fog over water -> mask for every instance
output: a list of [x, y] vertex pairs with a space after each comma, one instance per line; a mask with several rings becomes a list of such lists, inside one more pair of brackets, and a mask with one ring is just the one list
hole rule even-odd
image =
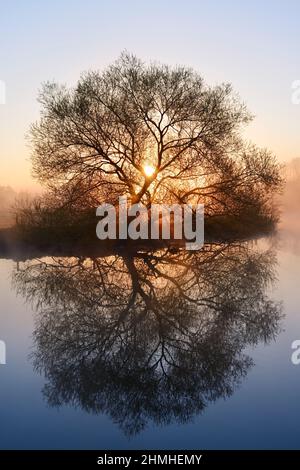
[[278, 448], [298, 448], [298, 404], [300, 389], [300, 367], [291, 364], [292, 342], [300, 337], [300, 241], [300, 176], [294, 171], [288, 175], [286, 188], [280, 200], [281, 220], [276, 235], [239, 246], [208, 247], [203, 252], [186, 257], [185, 253], [123, 253], [92, 260], [71, 258], [46, 258], [19, 263], [9, 260], [0, 260], [0, 339], [6, 342], [8, 364], [0, 366], [0, 413], [1, 417], [0, 440], [2, 448]]

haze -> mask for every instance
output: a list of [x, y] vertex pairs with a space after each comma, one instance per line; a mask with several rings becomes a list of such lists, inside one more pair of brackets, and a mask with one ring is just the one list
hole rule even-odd
[[55, 80], [70, 85], [75, 84], [81, 72], [91, 69], [101, 69], [116, 59], [122, 50], [126, 49], [147, 61], [154, 60], [173, 64], [183, 64], [194, 68], [203, 75], [208, 84], [231, 82], [256, 118], [247, 131], [247, 137], [260, 146], [267, 147], [275, 152], [279, 160], [283, 162], [299, 156], [299, 129], [300, 106], [291, 104], [292, 83], [300, 77], [298, 61], [298, 46], [300, 3], [291, 0], [286, 2], [272, 1], [244, 3], [236, 1], [199, 2], [195, 0], [164, 2], [154, 1], [147, 3], [130, 0], [125, 2], [114, 0], [110, 2], [88, 0], [84, 2], [66, 0], [62, 2], [55, 0], [46, 4], [33, 0], [23, 2], [14, 0], [1, 5], [0, 56], [0, 79], [6, 83], [6, 104], [0, 105], [0, 151], [1, 161], [0, 186], [11, 186], [17, 190], [31, 190], [38, 187], [31, 177], [29, 157], [30, 153], [25, 137], [31, 122], [38, 119], [39, 107], [36, 100], [40, 83], [49, 80]]

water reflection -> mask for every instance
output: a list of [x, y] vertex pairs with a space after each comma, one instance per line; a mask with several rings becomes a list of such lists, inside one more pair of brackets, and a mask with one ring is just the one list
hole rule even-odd
[[196, 414], [201, 413], [208, 404], [222, 397], [229, 397], [253, 364], [251, 360], [243, 351], [247, 347], [260, 341], [267, 342], [278, 334], [282, 307], [268, 298], [266, 290], [273, 281], [274, 255], [271, 251], [258, 251], [245, 244], [212, 244], [197, 252], [163, 250], [155, 252], [120, 252], [103, 258], [58, 258], [37, 260], [25, 263], [14, 274], [14, 282], [18, 291], [37, 306], [33, 359], [36, 369], [45, 375], [44, 396], [50, 405], [59, 406], [68, 403], [94, 413], [107, 413], [128, 435], [138, 433], [151, 421], [157, 424], [188, 421]]

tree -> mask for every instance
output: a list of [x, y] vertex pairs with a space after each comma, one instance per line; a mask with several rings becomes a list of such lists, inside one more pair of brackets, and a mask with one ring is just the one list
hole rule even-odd
[[180, 251], [176, 254], [166, 250], [151, 252], [134, 251], [95, 258], [47, 258], [26, 262], [13, 276], [16, 290], [37, 307], [34, 340], [33, 359], [36, 369], [45, 376], [46, 382], [43, 392], [48, 403], [53, 406], [72, 405], [93, 413], [106, 413], [129, 435], [139, 433], [150, 421], [160, 425], [188, 421], [201, 412], [212, 402], [231, 395], [247, 373], [254, 361], [245, 353], [250, 347], [262, 342], [268, 343], [278, 335], [281, 323], [281, 304], [271, 300], [267, 293], [274, 280], [274, 251], [255, 250], [246, 244], [212, 244], [197, 252]]
[[227, 83], [209, 88], [200, 75], [189, 68], [154, 64], [147, 66], [134, 56], [124, 53], [117, 61], [103, 72], [90, 72], [83, 74], [73, 90], [55, 83], [46, 83], [43, 87], [39, 99], [42, 106], [40, 121], [31, 127], [33, 172], [41, 182], [46, 184], [55, 198], [70, 206], [93, 207], [104, 201], [115, 202], [120, 195], [128, 195], [132, 202], [141, 202], [148, 206], [155, 202], [205, 203], [207, 216], [239, 213], [249, 206], [258, 211], [270, 211], [270, 196], [281, 184], [279, 166], [271, 153], [244, 142], [241, 136], [241, 127], [251, 120], [251, 116]]

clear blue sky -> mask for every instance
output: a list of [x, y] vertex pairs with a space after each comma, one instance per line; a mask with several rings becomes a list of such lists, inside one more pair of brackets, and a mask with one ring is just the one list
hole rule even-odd
[[291, 83], [300, 78], [300, 43], [299, 38], [300, 2], [295, 0], [279, 1], [222, 0], [217, 1], [175, 0], [171, 1], [101, 0], [43, 0], [7, 0], [0, 3], [0, 80], [5, 80], [7, 92], [7, 103], [0, 106], [0, 185], [9, 184], [15, 187], [27, 187], [31, 185], [30, 175], [29, 152], [24, 136], [31, 122], [38, 118], [38, 106], [35, 99], [41, 82], [53, 79], [70, 85], [74, 84], [82, 71], [89, 69], [101, 69], [117, 58], [122, 50], [127, 49], [146, 61], [151, 60], [191, 66], [198, 70], [210, 84], [229, 81], [257, 118], [245, 135], [259, 145], [269, 147], [283, 161], [300, 156], [300, 107], [291, 103]]

